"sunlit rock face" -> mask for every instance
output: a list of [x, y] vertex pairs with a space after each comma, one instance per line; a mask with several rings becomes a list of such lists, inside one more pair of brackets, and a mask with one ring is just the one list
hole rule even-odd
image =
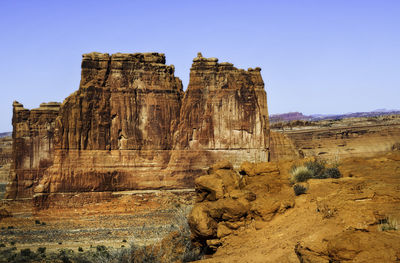
[[264, 85], [259, 68], [246, 70], [236, 69], [231, 63], [218, 63], [217, 59], [204, 58], [200, 53], [193, 61], [188, 90], [183, 92], [181, 81], [174, 74], [174, 65], [166, 66], [164, 54], [155, 53], [113, 54], [90, 53], [83, 55], [81, 81], [79, 90], [67, 97], [61, 105], [49, 106], [51, 110], [31, 111], [23, 109], [21, 105], [14, 105], [14, 178], [8, 189], [8, 198], [35, 197], [42, 203], [44, 197], [52, 193], [117, 191], [123, 190], [192, 188], [195, 178], [204, 173], [208, 166], [219, 160], [229, 159], [235, 167], [244, 161], [268, 161], [268, 115]]
[[46, 103], [42, 103], [39, 108], [30, 110], [24, 108], [23, 105], [15, 101], [13, 104], [13, 136], [13, 149], [12, 162], [10, 172], [10, 180], [8, 184], [7, 191], [5, 198], [23, 198], [32, 197], [33, 191], [33, 187], [42, 176], [45, 170], [53, 164], [54, 154], [54, 141], [55, 121], [58, 115], [60, 104], [55, 102]]
[[217, 58], [205, 58], [199, 53], [198, 57], [194, 59], [190, 74], [190, 82], [183, 101], [179, 125], [176, 135], [176, 148], [181, 149], [208, 149], [213, 150], [264, 149], [268, 147], [268, 115], [264, 85], [260, 72], [260, 68], [245, 70], [237, 69], [230, 63], [219, 63]]

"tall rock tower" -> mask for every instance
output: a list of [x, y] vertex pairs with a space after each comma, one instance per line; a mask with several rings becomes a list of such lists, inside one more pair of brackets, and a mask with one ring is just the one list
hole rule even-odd
[[64, 100], [62, 104], [44, 104], [38, 109], [29, 111], [18, 103], [14, 104], [13, 130], [14, 150], [14, 168], [11, 173], [12, 178], [7, 191], [7, 197], [13, 199], [34, 197], [41, 202], [56, 193], [72, 194], [78, 192], [97, 193], [128, 190], [193, 188], [194, 177], [205, 173], [208, 167], [218, 160], [227, 159], [237, 166], [244, 161], [268, 161], [269, 139], [268, 112], [264, 85], [259, 68], [244, 70], [235, 68], [231, 63], [218, 63], [217, 58], [205, 58], [200, 54], [193, 60], [187, 92], [183, 92], [181, 81], [174, 74], [174, 66], [165, 64], [165, 54], [156, 53], [114, 54], [90, 53], [83, 55], [81, 81], [79, 89]]

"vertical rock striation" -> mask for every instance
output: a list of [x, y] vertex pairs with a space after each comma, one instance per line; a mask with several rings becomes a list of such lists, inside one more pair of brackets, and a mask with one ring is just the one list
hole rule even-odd
[[176, 148], [181, 149], [206, 149], [210, 150], [247, 149], [268, 149], [268, 115], [264, 85], [260, 72], [261, 68], [249, 69], [248, 71], [236, 69], [231, 63], [219, 63], [217, 58], [204, 58], [199, 52], [198, 57], [194, 59], [190, 74], [190, 82], [184, 100], [181, 111], [180, 121], [176, 137]]
[[236, 69], [231, 63], [218, 63], [217, 59], [199, 56], [193, 60], [190, 76], [190, 85], [184, 94], [181, 82], [174, 74], [174, 65], [166, 66], [164, 54], [155, 53], [115, 54], [90, 53], [83, 55], [81, 81], [79, 90], [67, 97], [62, 104], [47, 104], [37, 110], [25, 110], [19, 103], [14, 104], [14, 178], [8, 188], [8, 198], [32, 197], [34, 192], [39, 203], [51, 193], [95, 192], [147, 189], [161, 189], [192, 188], [196, 176], [203, 174], [209, 165], [221, 159], [229, 159], [236, 167], [243, 161], [267, 161], [269, 132], [266, 96], [259, 68], [246, 70]]
[[55, 121], [58, 115], [60, 104], [55, 102], [46, 103], [42, 103], [39, 108], [30, 110], [24, 108], [23, 105], [15, 101], [13, 104], [13, 132], [12, 136], [13, 140], [13, 160], [10, 172], [10, 179], [5, 197], [11, 199], [32, 197], [33, 191], [33, 185], [43, 176], [43, 172], [53, 164], [54, 146], [54, 141]]

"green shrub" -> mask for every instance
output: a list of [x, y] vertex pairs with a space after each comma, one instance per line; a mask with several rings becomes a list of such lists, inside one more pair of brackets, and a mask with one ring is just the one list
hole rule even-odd
[[342, 177], [342, 176], [337, 166], [326, 168], [326, 162], [322, 160], [317, 160], [305, 162], [303, 166], [293, 166], [290, 172], [291, 174], [291, 180], [290, 178], [291, 183], [304, 182], [310, 179], [319, 179], [334, 178], [336, 179]]
[[96, 248], [97, 251], [100, 252], [106, 251], [108, 249], [103, 245], [98, 245]]
[[26, 249], [22, 249], [20, 252], [21, 255], [25, 257], [29, 257], [34, 253], [28, 248]]
[[78, 250], [79, 252], [83, 252], [83, 248], [81, 247], [79, 247]]
[[301, 185], [297, 184], [296, 183], [293, 187], [294, 192], [296, 196], [298, 196], [302, 194], [305, 194], [307, 190], [307, 188]]
[[397, 220], [393, 218], [389, 217], [384, 218], [386, 219], [380, 220], [380, 221], [378, 225], [378, 230], [380, 231], [397, 230], [398, 228]]
[[38, 253], [43, 254], [45, 253], [46, 249], [46, 247], [39, 247], [37, 250]]
[[11, 241], [10, 243], [13, 247], [16, 243], [15, 241]]
[[3, 242], [2, 244], [1, 242], [0, 247], [6, 247], [6, 246]]
[[307, 169], [312, 172], [312, 178], [320, 179], [324, 179], [323, 178], [322, 176], [325, 169], [326, 162], [325, 161], [316, 159], [317, 160], [311, 161], [309, 161], [304, 164]]
[[14, 226], [8, 226], [8, 229], [14, 229]]
[[334, 167], [330, 168], [327, 168], [324, 172], [323, 174], [324, 178], [332, 178], [337, 179], [342, 177], [342, 176], [338, 168]]
[[298, 167], [294, 167], [291, 171], [291, 176], [292, 174], [291, 181], [292, 183], [303, 182], [307, 181], [308, 179], [312, 178], [313, 174], [311, 170], [304, 166], [300, 166]]

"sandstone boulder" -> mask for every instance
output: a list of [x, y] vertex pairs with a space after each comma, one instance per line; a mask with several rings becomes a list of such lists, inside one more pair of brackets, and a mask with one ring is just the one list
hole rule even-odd
[[195, 205], [189, 217], [189, 224], [192, 230], [194, 241], [215, 251], [219, 245], [223, 244], [223, 239], [233, 233], [241, 227], [245, 227], [250, 224], [255, 220], [266, 221], [270, 221], [276, 214], [283, 213], [288, 209], [294, 206], [294, 196], [293, 191], [289, 185], [288, 178], [280, 175], [280, 171], [277, 164], [261, 163], [260, 164], [247, 162], [242, 164], [238, 171], [234, 170], [228, 163], [215, 165], [209, 170], [211, 174], [196, 179], [196, 190], [198, 197]]

